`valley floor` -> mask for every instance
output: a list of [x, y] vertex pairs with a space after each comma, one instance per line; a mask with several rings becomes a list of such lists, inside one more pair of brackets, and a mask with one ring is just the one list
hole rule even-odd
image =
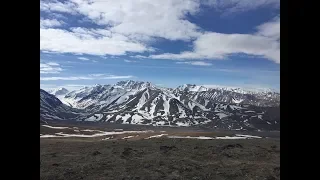
[[[119, 134], [113, 135], [113, 138], [108, 140], [101, 140], [102, 137], [85, 138], [79, 137], [64, 137], [40, 138], [40, 178], [44, 180], [55, 179], [70, 179], [74, 180], [81, 179], [93, 180], [106, 179], [133, 180], [174, 179], [190, 179], [194, 180], [213, 179], [217, 180], [221, 179], [280, 179], [280, 137], [275, 137], [252, 139], [192, 139], [170, 138], [165, 137], [146, 139], [145, 138], [157, 134], [161, 131], [170, 135], [191, 136], [199, 135], [209, 137], [217, 136], [217, 134], [226, 135], [226, 132], [201, 132], [194, 130], [179, 128], [175, 130], [154, 128], [152, 133], [142, 133], [138, 135], [144, 138], [134, 138], [122, 139], [129, 134]], [[45, 134], [55, 134], [62, 131], [66, 134], [74, 133], [72, 129], [57, 129], [45, 127], [40, 125], [40, 133]], [[87, 126], [77, 124], [77, 130], [94, 129], [98, 128], [92, 125]], [[143, 130], [143, 127], [133, 126], [137, 130]], [[83, 132], [92, 133], [89, 130]], [[122, 127], [125, 132], [126, 127]]]

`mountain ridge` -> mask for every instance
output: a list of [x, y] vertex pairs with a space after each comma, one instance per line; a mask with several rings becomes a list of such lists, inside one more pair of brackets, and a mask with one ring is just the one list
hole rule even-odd
[[112, 85], [97, 85], [90, 87], [85, 87], [78, 90], [69, 92], [63, 97], [58, 97], [62, 102], [69, 103], [70, 107], [82, 110], [84, 113], [77, 117], [77, 121], [94, 121], [129, 124], [142, 124], [158, 126], [204, 126], [213, 128], [232, 129], [257, 130], [261, 129], [270, 130], [279, 129], [280, 125], [280, 94], [271, 92], [265, 93], [256, 93], [250, 94], [237, 92], [221, 89], [206, 88], [202, 86], [192, 85], [182, 85], [174, 89], [155, 86], [149, 82], [137, 81], [127, 80], [129, 81], [121, 81]]

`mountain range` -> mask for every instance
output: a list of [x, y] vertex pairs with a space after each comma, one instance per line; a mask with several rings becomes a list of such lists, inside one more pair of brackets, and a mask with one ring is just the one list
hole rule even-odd
[[280, 93], [269, 91], [249, 91], [238, 88], [223, 88], [219, 87], [213, 88], [188, 84], [182, 85], [175, 88], [168, 88], [156, 86], [149, 82], [145, 82], [128, 80], [129, 81], [121, 81], [112, 85], [95, 85], [91, 87], [86, 87], [70, 92], [66, 89], [62, 88], [48, 92], [40, 89], [40, 120], [63, 120], [86, 121], [94, 121], [127, 124], [138, 124], [158, 126], [200, 126], [209, 128], [235, 130], [280, 130]]

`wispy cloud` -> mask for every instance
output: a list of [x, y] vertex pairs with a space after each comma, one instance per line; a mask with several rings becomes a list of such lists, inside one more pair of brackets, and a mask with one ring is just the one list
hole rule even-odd
[[58, 63], [52, 62], [44, 63], [40, 62], [40, 73], [43, 74], [56, 74], [62, 72], [60, 71], [64, 71], [63, 70]]
[[55, 19], [45, 19], [41, 18], [40, 21], [40, 26], [41, 28], [45, 28], [58, 27], [63, 25], [64, 23], [64, 22], [60, 20], [61, 21], [59, 21]]
[[143, 59], [148, 58], [147, 56], [139, 55], [135, 55], [133, 56], [129, 56], [133, 58]]
[[45, 64], [48, 64], [46, 65], [55, 66], [60, 66], [58, 63], [54, 62], [49, 62]]
[[106, 75], [104, 74], [89, 74], [89, 76], [96, 77], [100, 77]]
[[278, 16], [276, 17], [270, 21], [260, 25], [257, 28], [258, 32], [255, 34], [259, 35], [275, 39], [276, 40], [280, 40], [280, 16]]
[[176, 62], [176, 64], [188, 64], [198, 66], [211, 66], [212, 64], [207, 62], [199, 61], [185, 61], [183, 62]]
[[130, 75], [122, 76], [115, 75], [99, 74], [90, 74], [86, 76], [70, 76], [62, 77], [64, 76], [56, 77], [40, 77], [40, 80], [43, 81], [53, 81], [62, 80], [67, 81], [84, 80], [90, 80], [113, 79], [128, 79], [133, 78], [135, 77]]
[[128, 60], [124, 60], [124, 62], [131, 63], [136, 63], [138, 61]]
[[62, 85], [52, 84], [45, 84], [41, 83], [40, 86], [40, 88], [46, 90], [46, 91], [60, 88], [62, 87], [65, 88], [70, 91], [77, 90], [87, 86], [91, 86], [92, 85], [76, 84], [66, 84]]
[[64, 2], [63, 3], [56, 0], [52, 1], [40, 1], [40, 9], [41, 11], [52, 12], [60, 12], [64, 13], [77, 14], [76, 9], [76, 7], [74, 3], [66, 1]]
[[83, 57], [78, 57], [79, 60], [88, 61], [90, 59]]
[[150, 50], [147, 46], [141, 43], [134, 41], [127, 37], [123, 35], [119, 34], [112, 34], [110, 30], [100, 29], [74, 28], [70, 31], [62, 29], [46, 29], [40, 28], [40, 50], [50, 52], [70, 53], [77, 54], [103, 55], [109, 54], [110, 55], [123, 55], [129, 52], [144, 52]]

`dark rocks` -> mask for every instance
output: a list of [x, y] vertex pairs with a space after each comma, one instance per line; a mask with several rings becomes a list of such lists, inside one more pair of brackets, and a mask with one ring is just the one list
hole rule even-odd
[[278, 176], [280, 176], [280, 167], [275, 167], [274, 169], [274, 173]]
[[223, 150], [228, 149], [241, 148], [242, 148], [244, 147], [240, 144], [230, 144], [222, 147]]
[[122, 153], [123, 156], [129, 156], [131, 153], [132, 155], [133, 149], [131, 148], [124, 148], [124, 151]]
[[178, 148], [175, 147], [177, 146], [160, 146], [160, 150], [161, 152], [165, 152], [165, 153]]
[[95, 151], [91, 154], [94, 156], [101, 154], [101, 152], [97, 151]]

